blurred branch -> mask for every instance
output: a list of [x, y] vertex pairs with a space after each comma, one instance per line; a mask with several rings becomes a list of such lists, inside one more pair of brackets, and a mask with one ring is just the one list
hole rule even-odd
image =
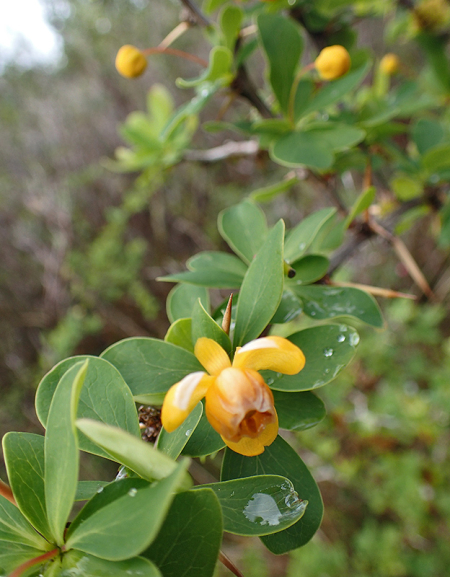
[[231, 86], [238, 94], [245, 98], [256, 108], [263, 118], [271, 118], [273, 117], [272, 113], [263, 100], [259, 96], [255, 87], [249, 76], [246, 68], [242, 65], [240, 65], [237, 74]]
[[186, 150], [184, 154], [184, 159], [188, 161], [210, 162], [214, 162], [236, 156], [245, 156], [258, 154], [259, 146], [259, 142], [251, 140], [241, 142], [231, 141], [219, 146], [205, 150]]
[[181, 0], [181, 2], [188, 10], [194, 17], [194, 18], [200, 25], [207, 26], [211, 25], [210, 21], [196, 5], [195, 3], [190, 0]]

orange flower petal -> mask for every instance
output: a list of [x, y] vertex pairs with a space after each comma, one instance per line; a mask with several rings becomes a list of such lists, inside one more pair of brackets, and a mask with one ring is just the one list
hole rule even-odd
[[274, 336], [270, 336], [254, 340], [237, 349], [233, 362], [233, 367], [244, 369], [263, 370], [271, 370], [285, 374], [292, 375], [297, 374], [305, 366], [305, 358], [303, 352], [295, 345], [285, 338]]
[[161, 414], [161, 420], [164, 427], [169, 433], [175, 430], [187, 417], [200, 400], [205, 396], [208, 389], [215, 379], [207, 375], [203, 372], [195, 372], [186, 376], [179, 382], [170, 388], [165, 397]]
[[231, 441], [222, 436], [222, 438], [226, 445], [235, 452], [247, 456], [255, 456], [264, 452], [265, 447], [271, 445], [276, 439], [278, 432], [278, 419], [276, 413], [275, 414], [276, 420], [273, 422], [267, 425], [259, 436], [255, 438], [247, 437], [243, 437], [237, 442]]
[[230, 359], [224, 349], [214, 340], [206, 337], [201, 337], [196, 342], [194, 351], [195, 355], [199, 361], [207, 371], [211, 375], [215, 376], [220, 374], [225, 369], [231, 367]]

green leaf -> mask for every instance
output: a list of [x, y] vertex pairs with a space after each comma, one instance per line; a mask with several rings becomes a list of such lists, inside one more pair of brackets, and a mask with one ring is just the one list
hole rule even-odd
[[163, 522], [174, 496], [174, 492], [185, 474], [187, 461], [179, 463], [171, 475], [158, 483], [139, 488], [137, 482], [135, 487], [130, 488], [127, 494], [106, 505], [84, 520], [70, 535], [67, 541], [67, 548], [73, 548], [112, 561], [118, 561], [134, 557], [147, 548], [156, 536]]
[[205, 411], [204, 411], [197, 426], [193, 432], [182, 452], [183, 455], [194, 457], [203, 457], [217, 452], [223, 448], [225, 444], [221, 437], [212, 427], [207, 419]]
[[148, 560], [142, 557], [135, 557], [122, 561], [110, 561], [75, 550], [70, 550], [63, 556], [61, 568], [58, 577], [123, 577], [126, 575], [132, 577], [162, 577], [158, 568]]
[[170, 292], [167, 298], [166, 307], [167, 315], [171, 323], [174, 323], [176, 320], [190, 318], [195, 304], [200, 299], [205, 309], [209, 312], [209, 294], [206, 288], [188, 284], [181, 284], [174, 287]]
[[378, 328], [384, 328], [384, 321], [378, 305], [374, 298], [369, 294], [364, 291], [351, 287], [307, 286], [303, 286], [297, 285], [293, 290], [297, 297], [299, 297], [303, 302], [305, 314], [317, 320], [321, 320], [346, 316], [357, 318], [365, 323]]
[[218, 218], [218, 229], [223, 239], [227, 242], [234, 252], [249, 265], [267, 237], [267, 225], [265, 216], [261, 209], [252, 202], [248, 201], [244, 201], [221, 212]]
[[242, 284], [237, 307], [234, 335], [234, 347], [240, 346], [260, 335], [271, 319], [276, 311], [280, 302], [283, 290], [284, 276], [283, 257], [284, 223], [280, 220], [270, 232], [264, 244], [260, 249], [250, 266]]
[[319, 135], [304, 131], [302, 132], [291, 132], [283, 135], [273, 142], [269, 152], [272, 160], [283, 166], [292, 167], [307, 166], [312, 168], [325, 170], [332, 166], [334, 159], [332, 147]]
[[429, 150], [423, 155], [422, 160], [422, 165], [428, 172], [433, 173], [441, 170], [450, 168], [450, 144], [441, 144]]
[[240, 27], [244, 16], [242, 9], [237, 6], [229, 5], [222, 9], [219, 15], [219, 24], [223, 34], [225, 42], [225, 46], [231, 51], [233, 51], [240, 31]]
[[207, 82], [212, 83], [220, 82], [221, 85], [224, 86], [230, 83], [232, 79], [231, 67], [233, 60], [232, 52], [228, 48], [220, 46], [216, 46], [211, 49], [209, 60], [209, 67], [198, 77], [193, 79], [187, 80], [179, 78], [176, 81], [177, 86], [184, 88], [191, 88]]
[[336, 212], [336, 208], [325, 208], [314, 213], [305, 218], [294, 228], [287, 233], [285, 245], [284, 258], [289, 263], [295, 262], [302, 256], [314, 240], [324, 225], [327, 224]]
[[151, 121], [157, 135], [159, 135], [170, 118], [174, 111], [175, 105], [171, 94], [165, 86], [161, 84], [155, 83], [151, 87], [147, 94], [147, 109], [151, 119]]
[[410, 200], [419, 196], [423, 193], [423, 183], [417, 178], [411, 178], [407, 176], [397, 176], [390, 181], [391, 188], [398, 199], [402, 201], [406, 201]]
[[[52, 369], [41, 381], [36, 396], [36, 411], [43, 426], [47, 426], [47, 422], [50, 405], [59, 381], [68, 370], [81, 360], [89, 359], [89, 364], [80, 397], [77, 414], [77, 418], [91, 418], [110, 425], [118, 426], [140, 438], [140, 432], [138, 418], [134, 401], [130, 389], [117, 369], [105, 359], [86, 356], [88, 357], [72, 357], [61, 362]], [[80, 433], [78, 441], [79, 449], [105, 457], [103, 452]]]
[[300, 300], [289, 290], [285, 290], [282, 295], [281, 300], [276, 312], [272, 318], [269, 324], [283, 324], [289, 322], [295, 318], [303, 312], [303, 306]]
[[192, 372], [204, 369], [192, 353], [172, 344], [152, 338], [138, 337], [122, 340], [108, 348], [101, 356], [117, 368], [135, 396], [167, 392], [170, 387]]
[[151, 481], [162, 479], [172, 474], [176, 467], [175, 461], [156, 449], [151, 445], [141, 440], [118, 428], [105, 425], [89, 419], [79, 419], [76, 424], [79, 429], [100, 446], [110, 455], [112, 459], [130, 469], [146, 480]]
[[308, 284], [316, 281], [322, 278], [327, 273], [329, 266], [329, 259], [321, 255], [310, 254], [300, 258], [291, 264], [292, 268], [296, 271], [296, 275], [289, 281], [289, 285], [291, 282], [295, 283]]
[[317, 136], [329, 146], [332, 150], [334, 152], [342, 151], [359, 143], [365, 138], [366, 132], [360, 128], [342, 123], [334, 122], [315, 122], [307, 125], [306, 134], [313, 134]]
[[53, 548], [31, 525], [25, 518], [16, 506], [0, 495], [0, 567], [5, 568], [7, 562], [4, 558], [8, 558], [8, 549], [10, 546], [13, 553], [19, 555], [38, 551], [38, 555]]
[[96, 493], [103, 491], [101, 490], [109, 483], [106, 481], [78, 481], [77, 489], [75, 497], [75, 501], [86, 501], [94, 497]]
[[282, 554], [306, 544], [319, 528], [323, 513], [323, 505], [319, 490], [313, 478], [304, 463], [293, 449], [279, 436], [261, 455], [254, 457], [246, 457], [227, 449], [223, 460], [221, 479], [225, 480], [248, 477], [256, 475], [270, 475], [275, 474], [284, 476], [291, 481], [300, 499], [308, 501], [308, 505], [302, 518], [289, 528], [274, 534], [262, 537], [263, 542], [269, 550], [276, 554]]
[[51, 540], [52, 534], [48, 524], [45, 499], [44, 474], [45, 470], [44, 458], [44, 437], [39, 435], [15, 432], [9, 432], [3, 438], [3, 447], [5, 462], [12, 491], [20, 511], [37, 530], [48, 539]]
[[278, 415], [279, 423], [280, 428], [290, 430], [300, 431], [308, 429], [316, 425], [323, 420], [326, 414], [324, 403], [316, 396], [310, 392], [301, 392], [295, 393], [273, 390], [276, 411]]
[[209, 577], [213, 576], [222, 538], [222, 515], [220, 505], [212, 489], [199, 488], [198, 490], [181, 493], [175, 496], [165, 521], [155, 540], [143, 554], [147, 558], [151, 559], [163, 572], [164, 577]]
[[223, 516], [224, 530], [237, 535], [254, 536], [268, 535], [283, 530], [297, 522], [303, 515], [307, 506], [307, 501], [300, 499], [289, 479], [276, 475], [258, 475], [240, 479], [236, 479], [201, 486], [211, 488], [216, 495], [221, 505]]
[[21, 565], [43, 554], [43, 550], [27, 546], [20, 543], [11, 542], [0, 538], [0, 575], [5, 576], [11, 573]]
[[295, 177], [289, 178], [268, 186], [254, 190], [250, 195], [250, 198], [256, 202], [268, 202], [272, 200], [277, 196], [283, 192], [289, 189], [300, 180], [295, 175]]
[[415, 122], [411, 129], [411, 135], [413, 140], [417, 147], [418, 151], [422, 156], [424, 154], [429, 150], [440, 144], [444, 138], [445, 134], [443, 127], [439, 122], [423, 118], [422, 118]]
[[288, 110], [290, 93], [296, 71], [303, 49], [303, 41], [299, 29], [292, 19], [285, 17], [280, 14], [272, 14], [262, 13], [257, 17], [257, 22], [260, 40], [268, 60], [270, 71], [269, 76], [270, 84], [283, 112], [287, 114]]
[[298, 332], [288, 337], [290, 341], [297, 345], [304, 353], [306, 360], [305, 367], [296, 375], [283, 375], [269, 371], [263, 371], [266, 383], [273, 389], [283, 391], [307, 391], [324, 385], [333, 380], [352, 359], [359, 341], [359, 336], [354, 329], [345, 325], [337, 325], [331, 324], [306, 329]]
[[75, 423], [81, 389], [87, 372], [89, 360], [76, 364], [63, 375], [55, 391], [50, 407], [47, 422], [47, 428], [45, 440], [45, 500], [49, 527], [55, 543], [60, 546], [64, 543], [64, 529], [73, 505], [77, 487], [79, 460], [78, 444]]
[[308, 105], [303, 109], [302, 116], [309, 114], [318, 110], [322, 110], [338, 101], [346, 94], [358, 86], [362, 81], [368, 72], [370, 67], [370, 62], [366, 62], [363, 66], [351, 71], [341, 78], [331, 82], [326, 83], [312, 98]]
[[[170, 326], [163, 340], [165, 341], [182, 348], [192, 353], [194, 352], [194, 345], [192, 341], [192, 322], [191, 318], [180, 318]], [[187, 285], [178, 285], [181, 286], [189, 286]]]
[[[206, 253], [197, 255], [187, 263], [189, 267], [192, 267], [192, 261], [197, 268], [193, 270], [172, 274], [157, 278], [158, 281], [188, 283], [202, 287], [217, 288], [238, 288], [242, 282], [243, 277], [246, 271], [246, 267], [244, 263], [232, 255], [217, 252], [215, 253], [207, 253], [209, 255], [208, 259], [200, 257]], [[206, 260], [209, 260], [209, 266], [205, 265]]]
[[161, 430], [155, 448], [175, 460], [181, 453], [197, 426], [201, 418], [203, 411], [203, 406], [200, 401], [183, 423], [174, 431], [172, 433], [168, 433], [163, 427]]
[[348, 228], [355, 218], [361, 213], [365, 210], [367, 210], [374, 201], [376, 196], [376, 189], [374, 186], [370, 186], [359, 195], [352, 207], [345, 221], [344, 227]]
[[194, 308], [192, 320], [192, 342], [195, 343], [200, 337], [206, 337], [214, 340], [219, 343], [224, 350], [230, 355], [231, 353], [231, 342], [229, 337], [210, 315], [205, 310], [199, 300], [195, 308]]

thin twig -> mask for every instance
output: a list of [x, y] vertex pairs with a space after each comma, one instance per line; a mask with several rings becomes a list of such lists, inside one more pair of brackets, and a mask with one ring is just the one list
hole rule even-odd
[[196, 5], [195, 3], [190, 0], [181, 0], [182, 3], [189, 11], [194, 17], [197, 22], [201, 25], [206, 26], [210, 26], [211, 22]]
[[257, 154], [259, 147], [259, 142], [251, 140], [242, 142], [230, 141], [220, 146], [205, 150], [186, 150], [183, 155], [185, 160], [191, 161], [208, 162], [214, 162], [234, 156], [251, 156]]
[[405, 298], [415, 300], [418, 298], [414, 295], [400, 292], [389, 289], [362, 284], [349, 282], [342, 282], [334, 281], [330, 280], [327, 284], [331, 286], [346, 287], [351, 287], [359, 289], [369, 293], [373, 295], [388, 298]]
[[185, 32], [191, 27], [191, 23], [185, 21], [180, 23], [159, 43], [158, 48], [166, 48], [168, 47]]

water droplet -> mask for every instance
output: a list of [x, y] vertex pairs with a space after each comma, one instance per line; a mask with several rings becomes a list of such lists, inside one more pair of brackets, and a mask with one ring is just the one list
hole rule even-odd
[[329, 367], [328, 369], [327, 367], [324, 372], [326, 373], [324, 374], [328, 374], [330, 371]]
[[188, 437], [192, 434], [192, 430], [190, 429], [189, 429], [185, 432], [185, 436]]
[[278, 372], [276, 374], [276, 378], [281, 378], [282, 377], [282, 373]]
[[97, 489], [97, 493], [101, 493], [102, 492], [104, 488], [102, 486]]
[[358, 334], [358, 333], [355, 332], [350, 335], [349, 341], [351, 346], [355, 347], [359, 344], [360, 338]]
[[131, 497], [132, 497], [136, 496], [137, 492], [137, 489], [135, 488], [131, 488], [128, 492], [127, 494]]
[[333, 355], [334, 351], [332, 348], [327, 348], [323, 350], [323, 353], [325, 357], [331, 357]]
[[316, 315], [316, 312], [314, 311], [310, 311], [310, 316], [312, 316], [312, 317]]
[[298, 249], [298, 250], [303, 251], [305, 249], [306, 245], [306, 243], [304, 242], [300, 243], [299, 242]]
[[346, 337], [344, 336], [346, 335], [341, 334], [339, 336], [338, 334], [337, 341], [340, 343], [344, 342]]

